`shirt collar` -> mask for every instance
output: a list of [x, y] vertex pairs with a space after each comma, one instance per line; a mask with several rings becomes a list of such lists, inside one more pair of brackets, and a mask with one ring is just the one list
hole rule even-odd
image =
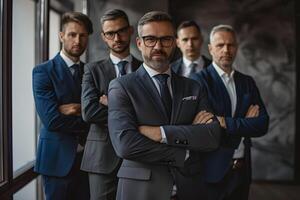
[[[147, 65], [144, 63], [143, 64], [143, 65], [146, 71], [152, 79], [155, 75], [160, 74], [162, 73], [160, 73], [151, 68]], [[162, 74], [168, 74], [171, 78], [171, 70], [169, 67], [168, 70], [163, 73]]]
[[112, 54], [109, 55], [111, 60], [114, 65], [116, 65], [121, 61], [128, 61], [126, 62], [131, 63], [132, 61], [132, 57], [130, 53], [127, 57], [126, 57], [122, 59], [119, 58]]
[[225, 78], [223, 77], [231, 78], [229, 79], [233, 78], [233, 76], [235, 72], [235, 71], [233, 68], [232, 70], [230, 74], [231, 75], [229, 75], [214, 62], [212, 64], [214, 68], [217, 72], [219, 76]]
[[62, 52], [64, 51], [60, 51], [60, 55], [64, 61], [67, 65], [69, 67], [73, 66], [75, 64], [80, 64], [80, 61], [76, 62], [77, 63], [74, 62], [68, 57]]
[[204, 62], [202, 56], [199, 56], [199, 58], [193, 61], [188, 60], [187, 58], [183, 57], [183, 60], [184, 66], [189, 67], [191, 66], [191, 63], [196, 63], [197, 65], [198, 66], [202, 64]]

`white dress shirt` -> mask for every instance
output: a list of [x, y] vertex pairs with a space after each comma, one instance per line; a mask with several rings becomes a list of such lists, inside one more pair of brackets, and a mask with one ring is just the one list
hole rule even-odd
[[116, 77], [120, 77], [120, 73], [119, 69], [117, 65], [120, 61], [126, 61], [128, 62], [125, 67], [126, 71], [126, 74], [128, 74], [132, 72], [132, 59], [133, 59], [131, 55], [130, 53], [127, 57], [126, 57], [122, 59], [121, 59], [117, 57], [112, 54], [109, 55], [111, 60], [114, 65], [115, 70], [116, 74]]
[[[233, 77], [235, 72], [234, 69], [232, 70], [230, 74], [228, 74], [221, 69], [215, 62], [213, 62], [213, 66], [222, 80], [227, 90], [227, 92], [230, 98], [231, 104], [231, 115], [233, 118], [236, 110], [237, 98], [235, 83]], [[237, 149], [236, 148], [233, 157], [234, 158], [243, 158], [244, 156], [244, 149], [245, 147], [243, 142], [244, 138], [243, 137]]]
[[80, 63], [80, 59], [79, 61], [75, 63], [68, 57], [62, 52], [64, 51], [60, 51], [60, 55], [68, 67], [72, 74], [73, 76], [74, 74], [74, 69], [70, 67], [73, 66], [74, 64], [78, 64], [79, 65]]
[[192, 68], [191, 68], [193, 63], [197, 64], [196, 69], [195, 67], [195, 72], [198, 72], [202, 70], [204, 66], [204, 61], [201, 55], [199, 58], [193, 61], [188, 60], [187, 58], [183, 57], [182, 71], [182, 75], [185, 77], [189, 77], [191, 72]]

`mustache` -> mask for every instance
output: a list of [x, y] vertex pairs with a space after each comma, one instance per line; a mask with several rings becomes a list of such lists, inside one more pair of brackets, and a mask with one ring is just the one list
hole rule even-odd
[[151, 52], [151, 56], [154, 54], [158, 54], [162, 55], [167, 56], [166, 52], [165, 52], [161, 50], [154, 50]]

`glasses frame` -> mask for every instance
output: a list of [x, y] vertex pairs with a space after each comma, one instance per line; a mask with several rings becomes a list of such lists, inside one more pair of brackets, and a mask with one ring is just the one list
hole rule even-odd
[[[154, 47], [157, 43], [159, 39], [161, 46], [167, 48], [172, 46], [173, 45], [175, 41], [175, 37], [173, 36], [167, 36], [159, 37], [148, 35], [150, 36], [143, 36], [141, 37], [145, 46], [148, 47]], [[155, 41], [154, 43], [150, 45], [145, 43], [146, 39], [145, 41], [146, 38], [150, 38], [150, 37], [156, 40]], [[165, 45], [163, 41], [165, 41], [162, 39], [172, 39], [171, 43], [169, 45]]]
[[[102, 31], [102, 33], [106, 39], [111, 40], [113, 40], [115, 38], [116, 34], [119, 36], [124, 36], [127, 31], [129, 30], [130, 26], [131, 25], [127, 25], [127, 26], [121, 28], [115, 31], [108, 31], [106, 32]], [[107, 36], [110, 34], [112, 34], [112, 36]]]

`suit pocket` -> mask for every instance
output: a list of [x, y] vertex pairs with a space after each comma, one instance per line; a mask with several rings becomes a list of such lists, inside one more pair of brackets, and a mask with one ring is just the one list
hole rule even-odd
[[139, 180], [150, 180], [151, 174], [151, 170], [142, 168], [128, 167], [121, 167], [117, 175], [120, 178], [134, 179]]

